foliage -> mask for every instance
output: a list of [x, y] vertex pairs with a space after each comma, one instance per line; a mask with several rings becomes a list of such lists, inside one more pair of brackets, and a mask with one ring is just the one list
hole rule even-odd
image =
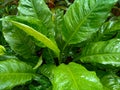
[[[0, 24], [0, 30], [1, 34], [0, 39], [0, 88], [2, 90], [64, 90], [120, 90], [120, 29], [120, 20], [119, 15], [114, 12], [116, 7], [118, 9], [120, 8], [116, 6], [117, 0], [19, 0], [19, 3], [16, 4], [18, 11], [14, 13], [11, 13], [15, 15], [11, 15], [8, 13], [7, 17], [5, 14], [0, 14], [2, 15], [0, 20], [3, 24]], [[13, 0], [9, 1], [11, 2], [4, 3], [1, 5], [7, 7]]]

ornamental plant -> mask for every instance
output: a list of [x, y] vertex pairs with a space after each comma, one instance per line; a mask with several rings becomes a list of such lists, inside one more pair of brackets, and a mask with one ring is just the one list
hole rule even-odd
[[4, 38], [7, 43], [0, 46], [0, 90], [120, 90], [120, 29], [120, 21], [119, 17], [112, 16], [108, 21], [108, 18], [111, 14], [111, 10], [114, 6], [118, 0], [74, 0], [73, 4], [66, 0], [67, 4], [63, 7], [58, 5], [55, 9], [53, 4], [49, 3], [49, 8], [45, 1], [46, 0], [20, 0], [19, 2], [17, 15], [11, 15], [4, 17], [0, 19], [2, 23], [1, 27], [2, 27], [1, 31], [3, 34]]

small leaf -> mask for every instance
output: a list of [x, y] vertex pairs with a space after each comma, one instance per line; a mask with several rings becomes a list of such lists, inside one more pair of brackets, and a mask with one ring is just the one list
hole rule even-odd
[[34, 74], [34, 72], [31, 66], [27, 65], [27, 64], [20, 61], [15, 60], [11, 59], [10, 60], [2, 61], [0, 61], [0, 90], [7, 90], [12, 88], [17, 85], [25, 84], [26, 82], [31, 80]]
[[102, 87], [102, 85], [99, 80], [95, 73], [96, 72], [91, 72], [87, 70], [82, 66], [78, 64], [71, 62], [73, 63], [67, 64], [69, 65], [62, 64], [59, 66], [55, 68], [53, 68], [52, 75], [53, 73], [53, 78], [52, 76], [51, 81], [53, 85], [53, 90], [103, 90]]
[[37, 69], [40, 65], [41, 67], [42, 61], [43, 63], [42, 57], [43, 56], [41, 56], [38, 61], [36, 65], [35, 65], [33, 69]]
[[111, 66], [120, 67], [120, 39], [111, 39], [113, 40], [105, 41], [101, 41], [89, 44], [84, 48], [83, 49], [81, 53], [80, 59], [82, 62], [96, 64], [111, 65]]
[[5, 53], [6, 49], [1, 45], [0, 46], [0, 55], [6, 54]]

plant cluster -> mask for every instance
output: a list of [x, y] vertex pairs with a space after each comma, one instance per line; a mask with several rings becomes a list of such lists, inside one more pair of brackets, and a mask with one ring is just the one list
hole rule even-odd
[[18, 9], [17, 13], [13, 15], [3, 16], [0, 20], [1, 21], [0, 28], [0, 32], [2, 32], [0, 43], [4, 41], [0, 46], [0, 90], [61, 90], [120, 90], [120, 21], [119, 3], [115, 0], [19, 0], [18, 6], [16, 5]]

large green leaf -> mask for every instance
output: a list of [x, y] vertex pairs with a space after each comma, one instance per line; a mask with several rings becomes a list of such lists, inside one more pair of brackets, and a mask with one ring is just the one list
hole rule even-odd
[[[55, 52], [58, 57], [60, 52], [60, 51], [56, 44], [48, 38], [43, 34], [39, 32], [30, 26], [27, 25], [19, 22], [18, 21], [14, 21], [14, 20], [7, 18], [2, 19], [9, 22], [10, 22], [17, 27], [21, 29], [19, 30], [21, 30], [27, 33], [27, 35], [33, 36], [35, 39], [41, 42], [46, 46]], [[18, 30], [17, 29], [17, 31], [18, 31]]]
[[25, 84], [25, 82], [30, 81], [32, 78], [34, 74], [34, 72], [31, 66], [27, 65], [27, 64], [20, 61], [15, 60], [11, 59], [10, 60], [2, 61], [0, 61], [0, 90], [7, 90], [14, 87], [14, 86], [18, 85]]
[[116, 76], [118, 75], [111, 74], [107, 74], [109, 75], [105, 75], [101, 80], [101, 81], [105, 88], [107, 88], [107, 90], [120, 90], [120, 77]]
[[93, 43], [86, 45], [85, 49], [84, 47], [81, 53], [80, 60], [83, 62], [95, 64], [100, 64], [109, 65], [113, 66], [120, 67], [120, 39], [111, 39], [113, 40], [105, 41], [101, 41]]
[[34, 43], [31, 39], [30, 36], [29, 36], [24, 32], [22, 31], [18, 28], [11, 24], [11, 23], [4, 21], [3, 24], [3, 32], [5, 39], [9, 44], [12, 49], [18, 54], [24, 57], [24, 58], [28, 58], [34, 55], [35, 51], [35, 47]]
[[65, 47], [69, 44], [74, 44], [79, 43], [85, 40], [86, 40], [91, 37], [92, 34], [96, 32], [103, 23], [107, 17], [108, 15], [108, 14], [113, 6], [117, 0], [75, 0], [73, 4], [70, 7], [66, 13], [64, 17], [64, 28], [62, 32], [63, 32], [63, 38], [65, 39], [66, 43], [64, 47]]
[[53, 34], [54, 36], [53, 26], [52, 17], [52, 13], [51, 12], [45, 3], [44, 0], [20, 0], [19, 2], [18, 11], [20, 15], [27, 16], [31, 16], [41, 20], [43, 23], [44, 25], [45, 23], [45, 27], [46, 25], [48, 32], [49, 30], [49, 35], [51, 38]]
[[71, 62], [73, 63], [67, 64], [69, 65], [62, 64], [59, 66], [55, 68], [53, 68], [52, 75], [53, 73], [53, 77], [51, 79], [53, 86], [53, 90], [103, 90], [102, 88], [102, 84], [101, 84], [99, 79], [97, 77], [95, 73], [96, 72], [91, 72], [87, 70], [82, 66], [78, 64]]

